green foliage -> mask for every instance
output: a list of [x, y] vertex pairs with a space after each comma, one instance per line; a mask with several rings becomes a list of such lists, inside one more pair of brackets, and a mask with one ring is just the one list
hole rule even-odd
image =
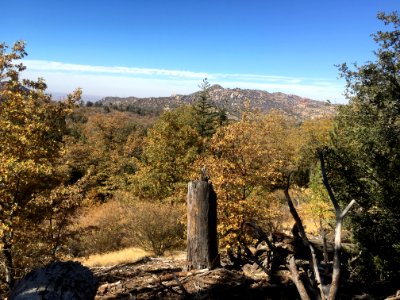
[[156, 199], [160, 200], [170, 197], [172, 201], [184, 199], [186, 191], [187, 182], [193, 179], [192, 174], [197, 173], [199, 168], [194, 164], [197, 159], [204, 154], [209, 146], [210, 139], [218, 128], [224, 124], [225, 113], [214, 106], [210, 98], [209, 92], [210, 86], [206, 78], [200, 86], [199, 99], [192, 105], [182, 106], [170, 111], [165, 111], [150, 130], [144, 140], [141, 161], [138, 172], [132, 178], [132, 184], [134, 193], [142, 199], [152, 200]]
[[400, 253], [398, 247], [398, 241], [400, 234], [400, 181], [400, 117], [400, 43], [399, 16], [395, 13], [387, 15], [381, 13], [377, 17], [390, 27], [389, 31], [377, 33], [374, 38], [380, 47], [376, 52], [377, 60], [360, 66], [355, 65], [353, 69], [344, 64], [340, 68], [342, 75], [347, 80], [347, 95], [350, 101], [348, 105], [342, 107], [336, 120], [336, 127], [333, 144], [333, 149], [328, 158], [330, 177], [338, 199], [344, 203], [348, 203], [351, 199], [355, 199], [359, 205], [359, 209], [350, 215], [355, 239], [359, 245], [361, 252], [357, 269], [364, 280], [378, 279], [395, 281], [400, 275]]
[[225, 123], [227, 119], [226, 114], [223, 110], [217, 109], [210, 98], [209, 91], [210, 87], [211, 87], [207, 79], [204, 79], [202, 83], [199, 87], [201, 89], [197, 100], [193, 106], [193, 115], [194, 127], [198, 132], [201, 137], [210, 139], [215, 132], [217, 128]]
[[73, 217], [80, 206], [83, 198], [82, 181], [74, 185], [70, 185], [66, 186], [62, 184], [48, 192], [37, 195], [34, 201], [30, 201], [27, 205], [24, 213], [15, 224], [13, 233], [14, 242], [12, 246], [14, 262], [14, 268], [18, 270], [17, 276], [28, 272], [33, 268], [42, 266], [55, 259], [59, 259], [69, 253], [68, 245], [68, 241], [79, 233], [69, 228], [73, 221]]
[[185, 193], [185, 187], [190, 178], [191, 171], [193, 167], [193, 163], [198, 156], [201, 144], [201, 140], [199, 134], [192, 126], [192, 108], [189, 106], [183, 106], [174, 110], [163, 113], [159, 119], [149, 131], [147, 136], [144, 141], [142, 162], [139, 170], [133, 178], [133, 187], [136, 194], [142, 198], [151, 199], [162, 199], [170, 196], [179, 191]]
[[311, 176], [320, 171], [316, 171], [319, 165], [317, 154], [318, 151], [328, 146], [330, 142], [330, 135], [333, 129], [333, 120], [330, 118], [321, 118], [317, 119], [307, 120], [302, 123], [294, 137], [295, 146], [297, 154], [295, 159], [297, 167], [294, 178], [298, 184], [302, 186], [307, 185]]
[[67, 147], [65, 155], [66, 163], [70, 169], [71, 177], [71, 183], [86, 175], [88, 176], [87, 185], [88, 193], [91, 198], [103, 201], [111, 197], [116, 190], [123, 189], [128, 189], [130, 185], [130, 178], [137, 170], [138, 159], [140, 158], [142, 149], [141, 143], [145, 133], [143, 126], [138, 124], [137, 120], [131, 114], [114, 111], [107, 114], [96, 112], [86, 113], [79, 110], [74, 113], [69, 125], [70, 131], [70, 135], [67, 141]]

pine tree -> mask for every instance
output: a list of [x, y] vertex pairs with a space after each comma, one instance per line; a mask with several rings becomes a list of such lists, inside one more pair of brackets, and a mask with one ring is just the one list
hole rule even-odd
[[215, 132], [218, 127], [226, 121], [226, 113], [222, 110], [218, 110], [210, 98], [209, 90], [211, 86], [206, 77], [199, 86], [200, 90], [198, 98], [194, 105], [194, 117], [195, 127], [201, 137], [209, 139]]

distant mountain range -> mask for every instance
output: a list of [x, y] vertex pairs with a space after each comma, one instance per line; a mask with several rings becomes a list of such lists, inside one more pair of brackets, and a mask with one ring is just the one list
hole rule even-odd
[[[210, 100], [214, 102], [215, 106], [225, 109], [230, 117], [234, 118], [239, 116], [241, 110], [247, 105], [251, 109], [258, 110], [265, 112], [275, 109], [296, 117], [301, 120], [312, 118], [317, 118], [335, 114], [337, 106], [326, 102], [318, 101], [294, 95], [290, 95], [282, 93], [270, 93], [265, 91], [259, 90], [241, 89], [237, 88], [233, 89], [224, 88], [219, 85], [212, 85], [209, 89]], [[199, 98], [199, 91], [188, 95], [173, 95], [169, 97], [152, 97], [148, 98], [126, 97], [122, 98], [118, 97], [106, 97], [99, 101], [102, 105], [117, 106], [121, 109], [146, 113], [158, 114], [166, 110], [172, 109], [184, 104], [193, 103]]]

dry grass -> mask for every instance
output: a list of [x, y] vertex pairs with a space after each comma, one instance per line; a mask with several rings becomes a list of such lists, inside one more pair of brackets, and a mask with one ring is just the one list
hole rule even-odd
[[131, 247], [137, 247], [145, 250], [154, 252], [156, 256], [162, 256], [165, 251], [184, 248], [185, 238], [185, 227], [182, 220], [185, 215], [185, 209], [183, 205], [144, 202], [126, 203], [116, 200], [111, 200], [103, 204], [92, 205], [81, 212], [81, 215], [77, 218], [73, 228], [78, 232], [82, 232], [71, 244], [72, 253], [76, 256], [82, 257], [96, 254], [112, 252]]
[[132, 262], [137, 260], [150, 254], [143, 249], [131, 247], [133, 248], [128, 248], [121, 250], [107, 253], [103, 254], [98, 254], [92, 255], [87, 258], [84, 258], [80, 260], [83, 265], [90, 267], [110, 266], [125, 263]]
[[[306, 214], [302, 211], [302, 207], [298, 208], [297, 209], [299, 214], [303, 225], [307, 234], [309, 234], [313, 236], [319, 235], [320, 230], [319, 226], [313, 218]], [[290, 234], [290, 233], [292, 229], [295, 224], [295, 222], [292, 216], [288, 215], [287, 219], [286, 219], [281, 223], [281, 227], [283, 231], [284, 232]]]

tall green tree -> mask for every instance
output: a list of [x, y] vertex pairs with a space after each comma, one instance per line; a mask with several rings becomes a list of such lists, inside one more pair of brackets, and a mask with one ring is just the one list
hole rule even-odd
[[45, 93], [46, 85], [42, 78], [35, 81], [20, 79], [20, 73], [26, 68], [20, 63], [15, 63], [26, 55], [24, 42], [16, 42], [9, 53], [7, 44], [0, 44], [0, 249], [5, 268], [5, 281], [11, 287], [13, 283], [13, 247], [16, 241], [14, 233], [18, 227], [24, 220], [32, 203], [42, 191], [50, 189], [54, 184], [53, 180], [57, 159], [61, 156], [63, 135], [66, 131], [65, 117], [72, 111], [72, 107], [80, 98], [80, 89], [71, 94], [66, 101], [58, 102], [51, 101], [51, 96]]
[[211, 99], [210, 94], [210, 88], [211, 86], [206, 77], [199, 86], [200, 90], [198, 97], [193, 106], [194, 126], [202, 138], [210, 139], [215, 132], [217, 128], [225, 123], [227, 119], [226, 112], [222, 109], [218, 109], [215, 105]]
[[336, 127], [332, 150], [328, 158], [328, 164], [329, 176], [338, 199], [345, 203], [352, 199], [356, 200], [360, 208], [350, 215], [354, 237], [359, 246], [361, 252], [355, 268], [366, 280], [376, 279], [393, 281], [398, 280], [400, 273], [400, 123], [400, 20], [397, 13], [385, 14], [379, 12], [378, 17], [388, 27], [388, 31], [380, 31], [373, 36], [380, 48], [375, 52], [376, 60], [360, 66], [356, 65], [351, 68], [344, 64], [340, 68], [342, 76], [347, 80], [347, 86], [346, 93], [350, 104], [342, 106], [336, 119]]

